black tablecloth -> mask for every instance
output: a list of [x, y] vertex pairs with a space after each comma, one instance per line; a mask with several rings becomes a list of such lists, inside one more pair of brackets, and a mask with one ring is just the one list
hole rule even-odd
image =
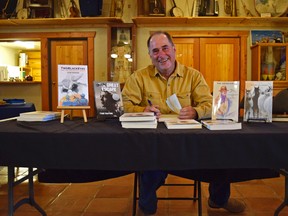
[[7, 165], [56, 169], [103, 170], [180, 170], [199, 169], [268, 168], [275, 169], [288, 167], [287, 157], [288, 153], [288, 123], [243, 123], [243, 129], [232, 131], [210, 131], [205, 128], [189, 130], [184, 129], [178, 130], [169, 130], [160, 122], [157, 129], [123, 129], [117, 120], [107, 120], [103, 122], [98, 122], [94, 119], [88, 119], [88, 123], [84, 123], [82, 118], [71, 121], [66, 119], [62, 125], [58, 120], [47, 122], [22, 122], [12, 121], [0, 123], [0, 165]]
[[20, 116], [18, 115], [21, 113], [35, 111], [35, 105], [32, 103], [25, 103], [27, 104], [19, 105], [9, 105], [11, 104], [1, 105], [0, 108], [0, 119], [4, 119], [14, 117]]

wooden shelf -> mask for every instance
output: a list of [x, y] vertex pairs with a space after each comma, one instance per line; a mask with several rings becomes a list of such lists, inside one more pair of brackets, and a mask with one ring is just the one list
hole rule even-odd
[[189, 26], [202, 27], [211, 26], [220, 27], [218, 26], [225, 27], [248, 27], [246, 26], [253, 27], [288, 27], [288, 17], [272, 17], [268, 18], [256, 17], [214, 17], [203, 16], [199, 17], [135, 17], [132, 19], [135, 24], [140, 27], [145, 27], [168, 26]]
[[[266, 18], [258, 17], [218, 17], [203, 16], [199, 17], [135, 17], [131, 20], [139, 27], [143, 26], [147, 27], [168, 26], [183, 26], [208, 27], [206, 26], [224, 27], [228, 26], [233, 27], [288, 27], [288, 17], [270, 17]], [[109, 24], [119, 24], [124, 23], [122, 19], [118, 17], [78, 17], [76, 18], [55, 18], [33, 19], [0, 19], [0, 29], [3, 28], [39, 28], [39, 26], [44, 27], [62, 27], [66, 28], [77, 27], [99, 27], [106, 26]]]
[[82, 17], [80, 18], [53, 18], [31, 19], [0, 19], [0, 27], [3, 28], [28, 28], [26, 27], [33, 28], [38, 28], [36, 29], [54, 27], [52, 28], [59, 27], [63, 28], [80, 27], [100, 27], [105, 26], [108, 24], [116, 24], [123, 23], [123, 19], [116, 17]]
[[16, 82], [4, 81], [0, 81], [0, 85], [17, 85], [30, 84], [28, 85], [33, 84], [41, 84], [41, 81], [22, 81]]
[[[256, 17], [226, 17], [203, 16], [199, 17], [135, 17], [131, 20], [139, 27], [150, 27], [168, 26], [170, 27], [175, 26], [208, 27], [206, 26], [225, 27], [288, 27], [288, 17], [272, 17], [268, 18]], [[123, 20], [118, 17], [80, 17], [78, 18], [54, 18], [32, 19], [0, 19], [0, 27], [3, 28], [47, 28], [51, 27], [55, 28], [59, 27], [63, 28], [80, 27], [105, 27], [109, 24], [123, 24]]]

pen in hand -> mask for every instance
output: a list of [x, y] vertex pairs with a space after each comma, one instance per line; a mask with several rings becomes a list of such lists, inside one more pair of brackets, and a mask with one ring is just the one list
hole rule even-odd
[[[148, 101], [148, 103], [150, 107], [153, 107], [153, 104], [152, 104], [151, 100], [148, 99], [147, 101]], [[152, 111], [152, 112], [154, 112], [154, 115], [156, 116], [156, 112], [155, 111]], [[151, 110], [150, 111], [151, 111]]]
[[148, 99], [147, 101], [148, 101], [149, 106], [153, 106], [152, 102]]

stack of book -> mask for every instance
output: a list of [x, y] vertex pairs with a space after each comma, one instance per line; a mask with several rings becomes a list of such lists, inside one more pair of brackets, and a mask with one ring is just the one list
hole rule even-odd
[[242, 129], [242, 125], [241, 122], [235, 122], [234, 120], [224, 119], [221, 120], [219, 119], [215, 120], [203, 120], [200, 122], [204, 125], [203, 126], [210, 130], [238, 130]]
[[181, 119], [176, 118], [172, 119], [164, 120], [164, 123], [168, 129], [200, 129], [202, 128], [202, 124], [199, 122], [193, 119]]
[[123, 128], [157, 128], [157, 121], [156, 117], [153, 112], [138, 112], [134, 113], [125, 113], [119, 117], [119, 121], [120, 121]]
[[31, 122], [34, 121], [43, 122], [50, 121], [55, 119], [59, 119], [61, 116], [61, 112], [47, 111], [34, 111], [30, 112], [20, 113], [20, 115], [17, 119], [17, 121], [27, 121]]

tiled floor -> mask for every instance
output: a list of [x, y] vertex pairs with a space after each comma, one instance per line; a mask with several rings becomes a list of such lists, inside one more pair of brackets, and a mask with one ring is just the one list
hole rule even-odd
[[[132, 174], [123, 177], [97, 182], [81, 184], [46, 184], [35, 182], [35, 199], [46, 212], [48, 216], [132, 216], [132, 202], [133, 180], [134, 176]], [[261, 180], [255, 180], [232, 184], [232, 197], [238, 198], [244, 200], [247, 207], [245, 212], [237, 215], [244, 216], [273, 216], [275, 209], [279, 206], [283, 199], [284, 195], [284, 177]], [[169, 201], [160, 199], [157, 214], [159, 216], [197, 216], [197, 204], [191, 201], [175, 200]], [[7, 205], [7, 171], [4, 167], [0, 172], [0, 216], [8, 216]], [[207, 183], [202, 183], [203, 216], [226, 216], [233, 215], [221, 210], [212, 210], [207, 207]], [[159, 195], [164, 196], [168, 194], [175, 194], [186, 195], [192, 191], [186, 187], [181, 188], [163, 187], [159, 190]], [[26, 203], [15, 212], [14, 216], [36, 216], [41, 215]], [[27, 184], [23, 183], [15, 188], [15, 199], [16, 201], [28, 194], [26, 188]], [[166, 179], [170, 182], [174, 181], [187, 182], [187, 180], [171, 176]], [[288, 216], [288, 206], [281, 212], [280, 216]], [[22, 168], [19, 173], [22, 174], [27, 170]]]

